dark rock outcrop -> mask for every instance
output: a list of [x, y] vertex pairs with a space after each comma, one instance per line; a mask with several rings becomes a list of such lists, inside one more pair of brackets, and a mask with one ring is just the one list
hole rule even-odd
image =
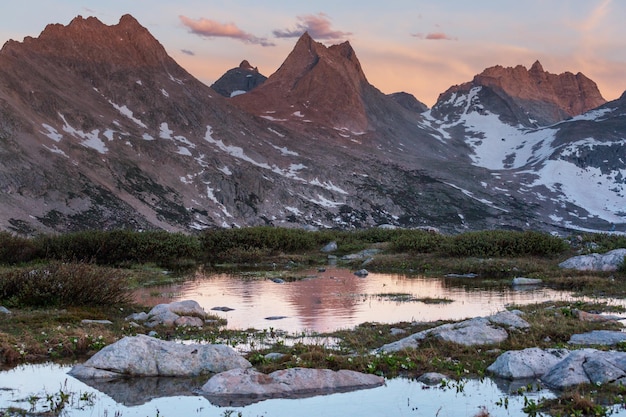
[[230, 97], [248, 92], [267, 81], [267, 77], [260, 73], [257, 67], [252, 67], [248, 61], [244, 59], [238, 67], [229, 70], [210, 86], [221, 95], [226, 97]]

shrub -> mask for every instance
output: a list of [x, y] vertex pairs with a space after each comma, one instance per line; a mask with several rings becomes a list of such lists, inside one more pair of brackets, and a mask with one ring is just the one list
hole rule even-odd
[[41, 307], [83, 305], [107, 305], [120, 303], [128, 301], [127, 276], [117, 269], [100, 267], [86, 263], [68, 263], [54, 262], [45, 266], [34, 269], [30, 268], [14, 268], [0, 274], [0, 303], [9, 306], [26, 306]]
[[47, 258], [63, 261], [73, 261], [94, 262], [100, 265], [122, 265], [132, 263], [141, 263], [152, 262], [164, 267], [175, 267], [187, 264], [200, 256], [200, 241], [194, 236], [190, 236], [179, 233], [171, 233], [164, 231], [156, 231], [138, 232], [126, 230], [117, 230], [113, 231], [87, 231], [55, 236], [46, 236], [39, 238], [38, 245]]
[[560, 238], [545, 233], [530, 231], [521, 232], [507, 231], [482, 231], [478, 232], [470, 232], [455, 236], [447, 240], [446, 244], [441, 247], [448, 256], [469, 257], [507, 257], [530, 256], [551, 256], [564, 252], [568, 247], [566, 242]]
[[32, 240], [15, 236], [7, 232], [0, 232], [0, 263], [5, 264], [14, 264], [31, 261], [37, 257], [37, 250], [36, 246]]
[[439, 234], [426, 231], [414, 230], [407, 233], [396, 234], [391, 240], [390, 251], [398, 253], [402, 253], [406, 252], [413, 253], [430, 253], [438, 251], [447, 238]]

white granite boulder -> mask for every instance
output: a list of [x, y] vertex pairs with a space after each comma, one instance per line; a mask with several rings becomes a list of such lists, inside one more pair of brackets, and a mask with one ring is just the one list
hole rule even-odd
[[271, 398], [298, 398], [377, 387], [384, 384], [384, 377], [347, 370], [334, 371], [326, 369], [292, 368], [276, 371], [270, 374], [264, 374], [252, 369], [243, 369], [239, 368], [220, 373], [212, 377], [202, 388], [202, 392], [212, 403], [222, 406], [241, 406]]
[[83, 364], [75, 366], [70, 370], [69, 374], [78, 378], [111, 378], [127, 376], [165, 376], [174, 377], [195, 376], [213, 373], [217, 373], [236, 368], [246, 368], [251, 367], [250, 363], [229, 346], [223, 345], [193, 344], [183, 344], [171, 341], [166, 341], [143, 335], [124, 338], [113, 344], [106, 346]]
[[622, 265], [626, 256], [626, 249], [622, 248], [610, 251], [604, 254], [595, 253], [587, 255], [582, 255], [571, 258], [559, 264], [559, 267], [565, 269], [573, 269], [583, 271], [615, 271]]

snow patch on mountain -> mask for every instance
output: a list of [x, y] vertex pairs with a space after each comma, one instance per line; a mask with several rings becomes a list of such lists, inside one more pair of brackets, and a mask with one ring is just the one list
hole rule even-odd
[[79, 138], [84, 140], [80, 144], [85, 147], [93, 149], [97, 151], [102, 154], [108, 153], [108, 149], [105, 144], [99, 136], [100, 129], [95, 129], [90, 132], [84, 132], [80, 130], [76, 129], [69, 124], [65, 118], [65, 116], [59, 113], [59, 115], [62, 120], [64, 124], [62, 129], [67, 133], [75, 137]]
[[135, 117], [133, 113], [126, 105], [122, 105], [122, 106], [116, 104], [110, 100], [107, 101], [116, 109], [116, 110], [139, 126], [143, 128], [147, 128], [147, 126], [140, 120]]
[[[626, 207], [624, 203], [626, 199], [626, 188], [624, 184], [620, 184], [611, 180], [611, 175], [604, 175], [599, 168], [589, 167], [583, 169], [572, 163], [562, 160], [548, 160], [540, 170], [532, 172], [538, 176], [532, 184], [534, 187], [542, 185], [555, 192], [563, 195], [561, 201], [567, 201], [585, 209], [592, 215], [608, 222], [621, 223], [626, 222]], [[611, 174], [626, 176], [626, 169], [612, 172]]]

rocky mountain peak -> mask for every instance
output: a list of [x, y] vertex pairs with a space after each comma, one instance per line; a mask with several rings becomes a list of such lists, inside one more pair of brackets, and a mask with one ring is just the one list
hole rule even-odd
[[22, 43], [13, 41], [4, 46], [14, 50], [18, 48], [22, 53], [33, 53], [45, 55], [48, 59], [57, 62], [65, 61], [66, 63], [84, 61], [99, 62], [109, 66], [132, 68], [161, 65], [167, 56], [165, 49], [135, 18], [128, 14], [121, 17], [118, 24], [109, 26], [94, 17], [84, 18], [80, 16], [75, 17], [68, 25], [54, 24], [47, 25], [38, 38], [26, 37]]
[[573, 116], [579, 115], [606, 103], [595, 83], [580, 72], [575, 75], [569, 71], [557, 75], [545, 71], [539, 60], [535, 62], [528, 71], [524, 66], [506, 67], [498, 65], [486, 69], [481, 73], [475, 76], [471, 82], [466, 83], [452, 87], [440, 96], [438, 104], [447, 102], [453, 93], [467, 94], [474, 88], [480, 87], [487, 90], [481, 92], [488, 109], [494, 113], [502, 115], [507, 112], [506, 118], [511, 124], [537, 125], [549, 125]]
[[238, 96], [234, 99], [235, 103], [250, 112], [259, 115], [271, 111], [274, 119], [290, 120], [293, 114], [297, 114], [299, 122], [303, 120], [313, 121], [334, 129], [345, 129], [362, 132], [369, 128], [364, 101], [363, 92], [369, 85], [356, 55], [349, 42], [328, 47], [314, 40], [305, 32], [299, 39], [291, 52], [277, 71], [262, 85], [249, 94]]

